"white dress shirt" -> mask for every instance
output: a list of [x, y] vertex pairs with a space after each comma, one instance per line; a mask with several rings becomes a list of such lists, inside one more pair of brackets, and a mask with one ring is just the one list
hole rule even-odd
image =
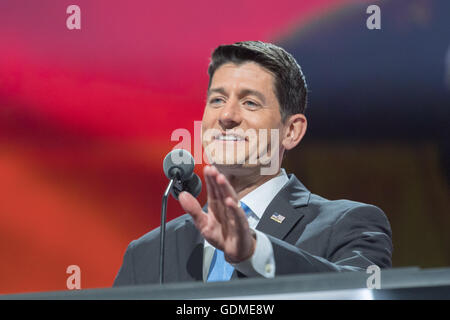
[[[289, 180], [284, 169], [281, 169], [279, 175], [269, 180], [242, 198], [240, 201], [244, 202], [252, 211], [248, 217], [249, 227], [255, 231], [256, 235], [256, 247], [254, 253], [249, 259], [233, 265], [235, 269], [248, 276], [260, 276], [268, 278], [273, 278], [275, 274], [275, 263], [272, 245], [267, 236], [263, 233], [255, 229], [265, 210], [276, 195]], [[203, 269], [203, 281], [206, 282], [208, 275], [215, 248], [205, 240], [204, 246]]]

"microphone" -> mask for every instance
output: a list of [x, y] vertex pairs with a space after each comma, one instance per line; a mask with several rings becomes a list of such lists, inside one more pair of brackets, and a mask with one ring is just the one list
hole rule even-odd
[[163, 169], [166, 176], [170, 180], [162, 199], [161, 216], [160, 241], [160, 250], [159, 281], [161, 285], [164, 280], [164, 256], [166, 220], [167, 204], [169, 193], [177, 200], [179, 195], [182, 191], [186, 191], [197, 197], [200, 193], [202, 185], [200, 178], [193, 172], [195, 164], [192, 155], [187, 151], [183, 149], [176, 149], [167, 154], [163, 162]]
[[192, 155], [187, 151], [183, 149], [176, 149], [167, 154], [163, 163], [163, 169], [165, 174], [168, 179], [175, 179], [174, 185], [171, 193], [176, 200], [182, 191], [186, 191], [190, 193], [195, 197], [196, 197], [200, 194], [202, 185], [199, 177], [193, 172], [195, 164]]

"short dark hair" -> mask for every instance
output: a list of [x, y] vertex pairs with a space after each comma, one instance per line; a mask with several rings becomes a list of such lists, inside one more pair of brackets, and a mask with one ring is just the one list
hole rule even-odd
[[280, 105], [280, 112], [283, 122], [291, 115], [300, 113], [304, 114], [306, 109], [307, 99], [307, 88], [305, 78], [300, 66], [292, 55], [280, 47], [273, 44], [260, 41], [247, 41], [226, 45], [220, 45], [213, 51], [208, 69], [209, 80], [208, 89], [209, 89], [215, 72], [219, 67], [226, 63], [232, 63], [239, 65], [248, 62], [254, 62], [259, 64], [273, 74], [275, 79], [274, 88], [276, 96]]

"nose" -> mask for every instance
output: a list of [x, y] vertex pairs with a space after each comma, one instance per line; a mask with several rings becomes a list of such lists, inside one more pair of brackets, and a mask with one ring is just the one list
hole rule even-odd
[[219, 121], [220, 126], [225, 130], [227, 129], [231, 129], [237, 126], [239, 126], [242, 121], [241, 109], [240, 108], [238, 101], [232, 100], [228, 100], [227, 102], [220, 112]]

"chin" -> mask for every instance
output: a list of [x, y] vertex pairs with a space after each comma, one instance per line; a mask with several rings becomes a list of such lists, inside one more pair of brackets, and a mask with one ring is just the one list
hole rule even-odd
[[212, 163], [218, 170], [221, 173], [225, 175], [231, 175], [238, 176], [247, 175], [256, 171], [260, 171], [260, 165], [254, 164], [251, 165], [247, 164], [234, 164]]

